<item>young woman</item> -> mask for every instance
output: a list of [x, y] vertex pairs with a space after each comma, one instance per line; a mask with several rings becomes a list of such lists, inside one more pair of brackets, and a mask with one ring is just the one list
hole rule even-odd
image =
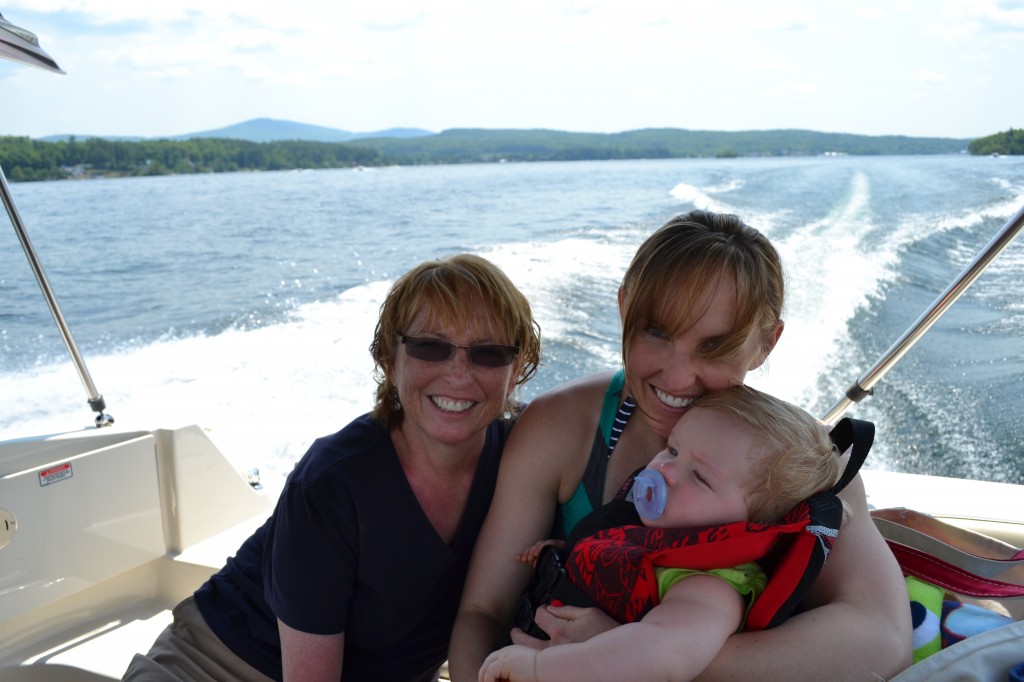
[[[695, 211], [671, 220], [642, 244], [627, 271], [619, 292], [624, 370], [587, 377], [557, 388], [534, 400], [521, 419], [504, 455], [495, 497], [475, 551], [450, 649], [450, 670], [456, 682], [475, 680], [483, 660], [496, 647], [531, 569], [513, 560], [518, 551], [553, 533], [566, 535], [585, 513], [611, 499], [625, 478], [648, 461], [651, 453], [663, 449], [672, 427], [701, 394], [742, 384], [747, 373], [763, 364], [781, 335], [784, 283], [780, 257], [767, 239], [734, 216]], [[842, 495], [852, 509], [852, 519], [805, 605], [807, 609], [773, 630], [733, 634], [700, 679], [746, 679], [755, 669], [761, 678], [797, 680], [822, 676], [846, 679], [888, 678], [910, 663], [911, 631], [905, 587], [897, 564], [870, 520], [862, 481], [858, 476]], [[596, 608], [544, 607], [536, 615], [536, 623], [553, 638], [545, 643], [514, 632], [513, 642], [540, 648], [554, 644], [583, 641], [616, 625]]]

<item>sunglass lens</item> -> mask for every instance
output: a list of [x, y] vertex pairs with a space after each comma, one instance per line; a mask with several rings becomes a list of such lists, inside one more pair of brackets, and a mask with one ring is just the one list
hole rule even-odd
[[407, 354], [415, 358], [426, 361], [435, 362], [445, 361], [450, 358], [454, 349], [453, 345], [444, 341], [429, 339], [413, 339], [406, 337], [405, 344]]
[[[438, 339], [403, 336], [399, 339], [405, 346], [407, 355], [420, 360], [431, 362], [441, 362], [449, 360], [458, 346]], [[467, 348], [469, 360], [475, 365], [488, 368], [505, 367], [511, 364], [519, 351], [519, 347], [493, 344], [477, 344]]]
[[502, 367], [507, 366], [512, 363], [516, 351], [515, 347], [495, 345], [478, 345], [470, 347], [470, 358], [473, 363], [485, 367]]

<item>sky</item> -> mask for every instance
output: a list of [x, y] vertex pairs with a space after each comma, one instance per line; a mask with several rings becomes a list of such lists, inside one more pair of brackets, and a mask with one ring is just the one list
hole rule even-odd
[[0, 60], [0, 134], [39, 137], [56, 134], [160, 137], [212, 130], [255, 118], [275, 118], [359, 133], [406, 126], [437, 132], [452, 128], [535, 128], [604, 133], [658, 127], [730, 131], [791, 128], [860, 134], [974, 138], [1024, 125], [1024, 0], [520, 0], [511, 4], [477, 0], [158, 0], [0, 0], [0, 15], [33, 33], [66, 73], [62, 76]]

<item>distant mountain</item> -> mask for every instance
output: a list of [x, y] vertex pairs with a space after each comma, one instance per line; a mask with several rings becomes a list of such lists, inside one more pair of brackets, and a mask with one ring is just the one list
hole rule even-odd
[[[309, 124], [266, 118], [257, 118], [222, 128], [191, 133], [162, 137], [158, 139], [183, 140], [198, 138], [210, 138], [237, 139], [260, 143], [265, 142], [298, 140], [330, 143], [345, 142], [366, 138], [412, 138], [433, 135], [433, 132], [415, 128], [394, 128], [372, 132], [359, 133]], [[50, 142], [68, 141], [72, 137], [83, 140], [93, 137], [102, 137], [107, 140], [128, 141], [139, 141], [152, 138], [117, 136], [102, 136], [61, 134], [39, 138], [43, 141]]]
[[296, 140], [324, 142], [346, 142], [357, 139], [368, 138], [411, 138], [432, 135], [431, 131], [412, 128], [394, 128], [376, 132], [358, 133], [314, 125], [267, 118], [257, 118], [223, 128], [175, 136], [169, 139], [214, 138], [239, 139], [257, 142]]

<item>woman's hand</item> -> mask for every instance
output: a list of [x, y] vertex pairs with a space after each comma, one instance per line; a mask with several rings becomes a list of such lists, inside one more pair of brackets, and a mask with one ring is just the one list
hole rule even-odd
[[537, 639], [516, 628], [511, 631], [511, 638], [514, 644], [526, 646], [538, 650], [544, 649], [551, 645], [583, 642], [603, 632], [610, 630], [618, 625], [617, 621], [599, 609], [570, 606], [554, 606], [549, 604], [537, 609], [534, 618], [536, 624], [552, 638], [548, 641]]

